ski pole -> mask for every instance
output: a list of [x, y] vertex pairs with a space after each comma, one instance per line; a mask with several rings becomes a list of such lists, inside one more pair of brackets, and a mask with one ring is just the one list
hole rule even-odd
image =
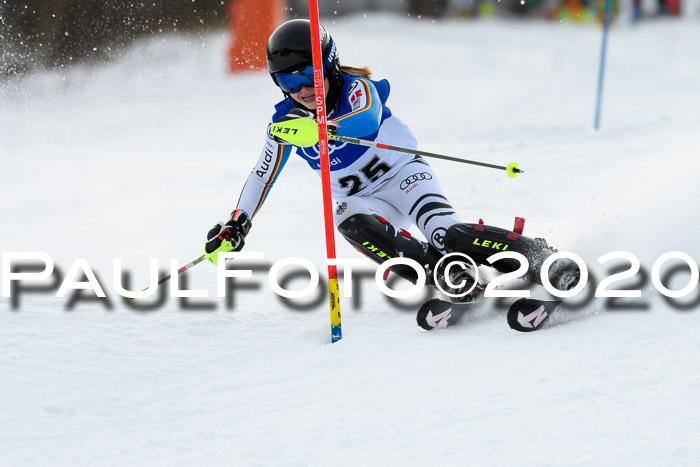
[[[179, 275], [190, 269], [201, 262], [205, 259], [205, 255], [203, 255], [198, 258], [194, 260], [182, 267], [178, 269], [177, 274]], [[157, 287], [166, 282], [172, 278], [172, 274], [168, 274], [157, 281]], [[142, 292], [148, 289], [148, 287], [139, 290]]]
[[[512, 162], [507, 166], [503, 166], [444, 155], [372, 141], [337, 135], [329, 133], [327, 137], [331, 140], [339, 141], [351, 144], [367, 146], [382, 149], [392, 150], [409, 154], [414, 154], [422, 156], [441, 159], [490, 168], [505, 170], [510, 178], [514, 178], [520, 173], [525, 173], [518, 166], [517, 162]], [[271, 134], [293, 145], [304, 147], [309, 147], [319, 143], [317, 122], [309, 118], [294, 118], [292, 119], [271, 124], [269, 130]]]
[[[205, 255], [203, 255], [198, 258], [178, 269], [177, 273], [179, 277], [179, 275], [190, 269], [201, 262], [205, 259]], [[159, 280], [157, 284], [160, 285], [165, 282], [172, 278], [172, 274], [168, 274]]]
[[345, 142], [351, 144], [373, 147], [381, 149], [392, 150], [405, 153], [464, 163], [474, 165], [496, 169], [505, 170], [510, 178], [514, 178], [519, 173], [525, 173], [518, 166], [516, 162], [512, 162], [507, 166], [503, 166], [465, 159], [423, 151], [372, 141], [349, 137], [334, 135], [330, 134], [329, 138], [336, 141]]

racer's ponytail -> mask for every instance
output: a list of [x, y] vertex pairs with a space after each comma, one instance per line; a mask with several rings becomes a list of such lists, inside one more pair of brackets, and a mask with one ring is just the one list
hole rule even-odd
[[343, 65], [340, 65], [340, 70], [342, 74], [347, 74], [359, 76], [367, 79], [371, 79], [372, 73], [369, 67], [355, 67]]

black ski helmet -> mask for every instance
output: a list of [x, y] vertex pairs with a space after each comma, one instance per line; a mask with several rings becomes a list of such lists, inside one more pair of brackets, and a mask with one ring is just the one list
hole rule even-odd
[[[275, 84], [279, 86], [274, 73], [287, 73], [301, 70], [307, 66], [312, 65], [312, 48], [310, 26], [310, 21], [303, 19], [295, 19], [286, 22], [279, 26], [271, 35], [268, 40], [266, 53], [268, 70]], [[324, 74], [329, 80], [330, 86], [327, 105], [334, 104], [338, 96], [343, 80], [339, 67], [339, 59], [335, 43], [330, 35], [324, 27], [320, 26], [321, 47], [323, 59]]]

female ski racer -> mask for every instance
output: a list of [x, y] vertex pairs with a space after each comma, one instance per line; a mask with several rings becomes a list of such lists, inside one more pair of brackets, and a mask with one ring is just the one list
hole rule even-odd
[[[503, 250], [520, 252], [528, 258], [531, 267], [526, 278], [539, 283], [539, 270], [544, 259], [554, 251], [541, 239], [534, 240], [504, 229], [478, 224], [463, 224], [445, 194], [435, 172], [423, 158], [393, 151], [335, 142], [329, 145], [329, 153], [332, 193], [336, 202], [335, 223], [343, 237], [369, 258], [379, 263], [399, 256], [417, 261], [425, 270], [427, 284], [441, 283], [442, 290], [460, 297], [451, 297], [452, 301], [465, 302], [473, 300], [483, 292], [483, 283], [475, 283], [473, 268], [467, 265], [449, 268], [447, 275], [442, 264], [436, 271], [436, 265], [445, 253], [457, 252], [467, 254], [478, 263], [487, 264], [486, 258]], [[325, 28], [320, 27], [327, 114], [331, 129], [339, 135], [416, 148], [417, 142], [410, 128], [386, 106], [390, 91], [388, 80], [373, 81], [369, 69], [341, 65], [335, 43]], [[240, 251], [251, 228], [251, 221], [259, 211], [293, 150], [320, 174], [319, 147], [294, 147], [273, 136], [268, 129], [264, 148], [242, 191], [237, 206], [226, 223], [221, 222], [209, 231], [204, 254], [216, 265], [218, 252]], [[309, 20], [296, 19], [284, 23], [273, 32], [267, 43], [267, 62], [270, 75], [285, 97], [276, 106], [270, 123], [296, 118], [314, 118], [316, 111]], [[552, 284], [561, 289], [572, 288], [577, 279], [553, 267], [549, 270]], [[396, 265], [392, 271], [415, 284], [419, 275], [410, 266]], [[505, 259], [495, 263], [500, 271], [514, 271], [520, 266], [518, 261]], [[421, 231], [427, 242], [412, 236], [407, 230], [413, 224]], [[571, 272], [572, 264], [567, 264], [564, 272]]]

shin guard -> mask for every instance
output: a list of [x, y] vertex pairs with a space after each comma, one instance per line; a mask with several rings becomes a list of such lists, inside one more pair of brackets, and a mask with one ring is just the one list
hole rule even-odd
[[[402, 229], [397, 229], [382, 217], [368, 214], [356, 214], [343, 221], [337, 228], [343, 237], [366, 256], [380, 264], [394, 257], [403, 257], [414, 260], [423, 266], [426, 272], [426, 281], [431, 284], [435, 265], [442, 255], [435, 247], [412, 237], [410, 233]], [[403, 278], [415, 284], [417, 280], [417, 274], [413, 268], [403, 265], [395, 265], [390, 269]]]

